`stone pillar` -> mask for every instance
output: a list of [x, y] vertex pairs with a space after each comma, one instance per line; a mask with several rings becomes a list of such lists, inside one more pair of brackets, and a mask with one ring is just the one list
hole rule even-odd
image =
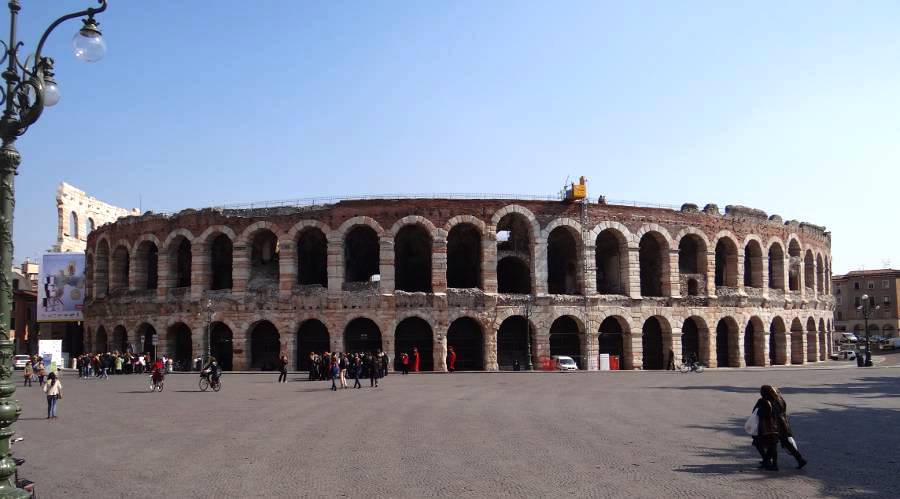
[[765, 330], [762, 332], [763, 340], [762, 354], [763, 356], [763, 367], [768, 367], [773, 364], [770, 359], [770, 337], [771, 333]]
[[[549, 323], [546, 327], [546, 331], [543, 327], [542, 323], [535, 321], [534, 341], [532, 351], [533, 359], [539, 359], [543, 357], [550, 357], [549, 328]], [[533, 362], [537, 369], [539, 369], [539, 362]]]
[[595, 242], [588, 239], [585, 239], [584, 249], [582, 257], [584, 260], [583, 269], [584, 267], [584, 274], [582, 280], [582, 289], [584, 294], [588, 296], [597, 294], [596, 263], [596, 249]]
[[806, 358], [807, 362], [818, 362], [818, 346], [817, 335], [815, 331], [811, 331], [806, 333], [807, 345], [806, 354]]
[[[715, 264], [716, 258], [715, 251], [707, 252], [707, 266], [706, 273], [707, 295], [710, 297], [717, 297], [715, 279]], [[715, 348], [710, 351], [715, 352]]]
[[158, 298], [165, 298], [167, 295], [169, 290], [172, 286], [172, 280], [171, 263], [169, 257], [169, 252], [166, 250], [161, 250], [158, 254], [158, 283], [156, 293]]
[[206, 360], [207, 356], [209, 339], [207, 335], [206, 323], [204, 318], [204, 322], [191, 330], [192, 352], [190, 369], [194, 369], [193, 359], [199, 356]]
[[[746, 367], [746, 361], [745, 357], [746, 353], [745, 348], [745, 332], [741, 331], [739, 323], [738, 327], [737, 342], [737, 348], [730, 349], [729, 356], [730, 357], [729, 364], [742, 368]], [[735, 351], [737, 355], [737, 359], [732, 358]]]
[[533, 248], [532, 271], [532, 288], [536, 295], [546, 295], [548, 292], [548, 278], [547, 255], [547, 239], [543, 237], [539, 237], [535, 240]]
[[[134, 248], [129, 256], [129, 270], [127, 286], [129, 290], [137, 290], [140, 285], [143, 289], [146, 285], [147, 274], [146, 271], [146, 259], [142, 263], [138, 255], [137, 248]], [[138, 283], [141, 277], [143, 278], [143, 282]]]
[[395, 260], [394, 247], [394, 241], [392, 236], [385, 235], [380, 238], [380, 249], [379, 270], [381, 277], [379, 288], [382, 294], [393, 294], [395, 289], [395, 269], [394, 264]]
[[233, 284], [232, 289], [233, 293], [242, 293], [246, 291], [248, 282], [250, 275], [250, 261], [249, 248], [245, 242], [239, 240], [233, 247]]
[[663, 292], [667, 295], [676, 298], [681, 298], [679, 263], [679, 253], [678, 248], [672, 249], [670, 247], [668, 257], [668, 267], [667, 282], [663, 282]]
[[499, 366], [497, 356], [497, 330], [490, 329], [485, 331], [484, 336], [483, 352], [484, 362], [484, 369], [488, 371], [499, 371]]
[[297, 365], [296, 338], [296, 334], [293, 334], [284, 328], [284, 332], [280, 332], [281, 349], [281, 353], [288, 357], [288, 368], [292, 370], [299, 370], [299, 366]]
[[709, 332], [707, 336], [708, 340], [708, 350], [709, 354], [708, 363], [708, 367], [713, 368], [718, 368], [717, 343], [717, 334], [715, 321], [711, 328], [709, 328]]
[[345, 351], [344, 340], [344, 333], [341, 329], [341, 331], [335, 331], [333, 332], [329, 331], [329, 336], [330, 352], [341, 352]]
[[247, 330], [237, 330], [232, 331], [232, 341], [233, 351], [232, 364], [235, 371], [247, 370], [249, 368], [250, 350], [250, 343]]
[[109, 289], [109, 265], [110, 267], [109, 257], [107, 258], [105, 266], [100, 265], [100, 259], [95, 256], [94, 279], [93, 281], [94, 287], [93, 297], [100, 298], [107, 296]]
[[630, 298], [635, 299], [641, 299], [640, 274], [639, 247], [635, 246], [628, 248], [627, 259], [628, 257], [628, 288], [627, 293]]
[[[279, 267], [279, 291], [283, 294], [290, 295], [293, 289], [294, 284], [297, 283], [298, 267], [298, 262], [295, 242], [290, 240], [279, 241], [279, 255], [278, 259]], [[292, 360], [290, 365], [294, 365], [295, 361]]]
[[769, 298], [769, 260], [766, 256], [761, 257], [762, 287], [762, 294], [763, 298]]
[[640, 330], [637, 330], [623, 338], [623, 353], [624, 369], [635, 370], [643, 369], [643, 353], [642, 334]]
[[[778, 365], [792, 365], [792, 338], [789, 332], [777, 333], [782, 336], [784, 340], [785, 349], [785, 353], [784, 362]], [[776, 339], [776, 346], [778, 345], [778, 341]], [[776, 351], [776, 360], [778, 356]]]
[[[791, 364], [802, 365], [806, 365], [807, 353], [807, 341], [805, 332], [801, 331], [796, 333], [791, 333], [791, 347], [792, 355]], [[793, 356], [801, 360], [797, 361], [794, 361]], [[799, 355], [798, 353], [794, 350], [799, 350]]]
[[737, 257], [737, 283], [738, 293], [742, 295], [746, 295], [746, 292], [744, 288], [744, 260], [746, 257], [745, 253], [744, 248], [738, 248]]
[[211, 268], [208, 244], [192, 244], [191, 249], [191, 284], [190, 295], [192, 300], [196, 301], [202, 298], [204, 291], [209, 290], [209, 286]]
[[[682, 363], [683, 363], [682, 346], [682, 328], [680, 327], [672, 327], [670, 343], [669, 347], [674, 357], [674, 363], [676, 367]], [[669, 362], [667, 358], [665, 362]]]
[[395, 330], [384, 330], [382, 333], [382, 351], [387, 354], [389, 358], [388, 369], [389, 373], [395, 372]]
[[328, 237], [327, 246], [327, 281], [328, 287], [327, 291], [329, 296], [336, 297], [341, 295], [344, 278], [344, 266], [343, 237], [339, 234], [335, 234]]
[[432, 344], [434, 365], [434, 371], [447, 372], [447, 337], [446, 339], [447, 327], [444, 325], [437, 325], [434, 331], [434, 340]]
[[488, 232], [482, 234], [482, 286], [485, 293], [497, 293], [498, 288], [496, 271], [497, 265], [496, 238], [496, 234], [494, 230], [494, 226], [487, 226]]
[[446, 237], [442, 235], [437, 235], [432, 242], [432, 273], [431, 280], [433, 293], [440, 293], [442, 294], [447, 292], [447, 242]]
[[584, 358], [584, 362], [586, 370], [593, 371], [599, 370], [599, 342], [598, 333], [594, 332], [588, 327], [583, 335], [582, 347], [582, 351], [585, 352]]

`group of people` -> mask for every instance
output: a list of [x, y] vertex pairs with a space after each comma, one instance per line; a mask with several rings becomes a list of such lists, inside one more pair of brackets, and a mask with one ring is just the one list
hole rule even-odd
[[788, 418], [787, 405], [777, 388], [769, 385], [763, 385], [760, 389], [760, 397], [753, 408], [751, 418], [756, 417], [756, 427], [750, 430], [753, 444], [761, 456], [760, 468], [773, 471], [778, 471], [778, 455], [777, 446], [779, 442], [783, 448], [797, 460], [797, 469], [802, 469], [807, 463], [797, 448]]
[[[331, 390], [336, 392], [339, 387], [343, 389], [350, 388], [347, 380], [350, 378], [354, 379], [353, 388], [361, 388], [360, 378], [368, 378], [370, 382], [370, 387], [378, 387], [379, 379], [383, 378], [388, 375], [389, 356], [383, 351], [363, 353], [324, 352], [320, 354], [310, 351], [309, 358], [309, 380], [332, 380]], [[282, 373], [286, 373], [286, 356], [282, 356]]]
[[137, 374], [150, 373], [157, 362], [163, 363], [161, 369], [171, 373], [173, 369], [173, 359], [165, 355], [153, 360], [149, 353], [137, 354], [128, 352], [122, 353], [116, 351], [103, 353], [87, 353], [77, 357], [76, 362], [79, 378], [88, 379], [92, 377], [103, 379], [108, 379], [109, 375], [126, 374]]
[[45, 378], [47, 375], [47, 367], [41, 357], [37, 355], [30, 358], [26, 363], [23, 370], [24, 384], [23, 386], [31, 386], [36, 377], [41, 387], [43, 387], [45, 382]]

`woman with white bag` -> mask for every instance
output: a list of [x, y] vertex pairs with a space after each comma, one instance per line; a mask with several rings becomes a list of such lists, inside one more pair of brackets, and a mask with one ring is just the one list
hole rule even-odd
[[759, 467], [769, 470], [777, 471], [777, 444], [779, 440], [778, 424], [775, 415], [775, 408], [771, 401], [774, 390], [770, 385], [763, 385], [760, 390], [761, 397], [756, 403], [750, 417], [745, 424], [745, 428], [753, 438], [753, 444], [760, 454], [762, 460]]
[[782, 447], [796, 459], [798, 469], [802, 469], [807, 463], [797, 448], [788, 417], [786, 403], [777, 388], [772, 387], [772, 397], [770, 400], [775, 411], [775, 417], [778, 424], [778, 436]]

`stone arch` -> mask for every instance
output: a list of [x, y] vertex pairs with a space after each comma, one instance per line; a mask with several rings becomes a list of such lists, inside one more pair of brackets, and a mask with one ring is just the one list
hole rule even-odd
[[641, 296], [651, 297], [667, 296], [670, 292], [668, 278], [670, 274], [669, 263], [669, 251], [671, 238], [665, 233], [653, 230], [642, 230], [635, 236], [639, 238], [639, 260]]
[[643, 321], [641, 333], [642, 337], [643, 361], [643, 369], [648, 370], [661, 370], [666, 368], [668, 354], [671, 350], [672, 340], [672, 334], [671, 325], [666, 317], [659, 315], [651, 315]]
[[136, 344], [135, 346], [139, 353], [147, 354], [151, 360], [156, 358], [157, 354], [157, 347], [154, 343], [158, 338], [155, 326], [148, 322], [142, 322], [136, 329]]
[[349, 353], [360, 353], [377, 352], [382, 350], [382, 334], [380, 326], [373, 320], [364, 316], [358, 316], [347, 322], [344, 328], [344, 350]]
[[510, 211], [498, 219], [494, 226], [496, 229], [497, 277], [499, 293], [509, 293], [530, 294], [534, 288], [535, 279], [534, 270], [536, 238], [540, 235], [535, 221], [529, 211], [527, 214], [517, 211]]
[[315, 318], [310, 318], [303, 321], [296, 329], [296, 365], [298, 370], [307, 371], [310, 369], [310, 359], [309, 357], [311, 353], [321, 354], [331, 349], [330, 344], [330, 336], [328, 327], [323, 321]]
[[[400, 291], [428, 293], [432, 291], [432, 262], [435, 227], [423, 217], [409, 216], [397, 222], [392, 229], [394, 240], [394, 255], [395, 289]], [[400, 224], [404, 220], [408, 222], [404, 224]]]
[[434, 238], [438, 236], [438, 231], [431, 221], [425, 217], [417, 215], [409, 215], [402, 218], [393, 224], [390, 230], [391, 235], [396, 238], [397, 234], [404, 228], [409, 225], [419, 225], [428, 233], [431, 238]]
[[803, 347], [803, 327], [799, 318], [795, 317], [792, 321], [790, 330], [791, 344], [791, 364], [803, 364], [806, 353]]
[[576, 222], [565, 219], [555, 219], [545, 231], [547, 248], [547, 277], [548, 293], [554, 294], [578, 295], [583, 293], [583, 241], [580, 226]]
[[148, 234], [140, 237], [135, 243], [133, 270], [136, 288], [142, 290], [148, 290], [157, 289], [158, 285], [158, 274], [159, 242], [155, 236]]
[[581, 348], [585, 331], [583, 322], [577, 316], [569, 315], [563, 315], [556, 318], [551, 324], [549, 331], [549, 336], [550, 356], [563, 355], [571, 357], [574, 359], [579, 368], [583, 370], [587, 368], [587, 360], [584, 356]]
[[678, 244], [678, 257], [680, 294], [689, 296], [706, 295], [707, 279], [709, 240], [703, 232], [691, 227], [686, 227], [679, 232], [675, 239]]
[[98, 297], [102, 297], [108, 294], [109, 288], [109, 262], [110, 254], [109, 243], [106, 238], [101, 237], [96, 244], [96, 257], [94, 269], [94, 276], [93, 281], [95, 288], [94, 296]]
[[186, 229], [176, 229], [169, 234], [166, 239], [164, 245], [168, 261], [168, 271], [170, 287], [175, 288], [186, 288], [191, 286], [192, 277], [193, 245], [194, 238], [191, 232]]
[[757, 316], [751, 316], [745, 327], [744, 338], [744, 361], [746, 366], [765, 367], [766, 363], [765, 352], [765, 328], [761, 319]]
[[803, 262], [804, 268], [804, 287], [814, 291], [816, 288], [815, 278], [816, 276], [815, 261], [813, 253], [810, 249], [806, 249]]
[[681, 355], [683, 364], [691, 356], [703, 365], [710, 365], [710, 354], [709, 347], [710, 343], [708, 322], [702, 317], [698, 315], [691, 315], [685, 319], [682, 325], [682, 331], [681, 342], [682, 348]]
[[192, 332], [190, 326], [181, 321], [178, 321], [166, 328], [167, 338], [165, 354], [174, 359], [176, 366], [176, 370], [189, 371], [193, 358]]
[[224, 226], [208, 228], [198, 239], [208, 249], [209, 261], [207, 269], [209, 286], [209, 290], [225, 290], [233, 288], [234, 252], [234, 242], [236, 238], [233, 231]]
[[502, 218], [509, 214], [517, 213], [524, 217], [530, 225], [532, 241], [540, 235], [540, 226], [534, 214], [530, 210], [520, 205], [512, 204], [503, 207], [494, 213], [491, 219], [491, 225], [496, 227]]
[[110, 287], [112, 291], [123, 290], [127, 290], [129, 286], [130, 262], [130, 251], [127, 242], [123, 241], [119, 241], [112, 252], [110, 270]]
[[233, 331], [237, 329], [228, 320], [221, 320], [210, 323], [210, 351], [212, 356], [216, 358], [217, 362], [222, 369], [226, 371], [233, 371]]
[[795, 234], [791, 234], [788, 239], [788, 256], [789, 262], [788, 273], [789, 291], [799, 291], [802, 283], [800, 281], [801, 275], [802, 249], [799, 240]]
[[738, 287], [738, 245], [737, 238], [729, 231], [720, 231], [715, 238], [715, 286]]
[[[317, 221], [307, 220], [299, 222], [288, 232], [287, 236], [290, 240], [295, 242], [297, 263], [297, 283], [301, 285], [317, 285], [327, 288], [328, 270], [328, 242], [331, 232], [328, 226]], [[306, 365], [309, 359], [305, 359], [302, 364]]]
[[598, 328], [598, 353], [618, 357], [620, 369], [633, 369], [631, 357], [631, 340], [630, 325], [626, 319], [620, 315], [609, 315], [602, 320]]
[[520, 314], [513, 314], [501, 320], [497, 333], [497, 360], [500, 370], [512, 370], [515, 362], [518, 361], [521, 369], [527, 369], [529, 358], [529, 349], [531, 353], [532, 367], [536, 350], [534, 342], [537, 335], [535, 326], [531, 320]]
[[753, 235], [749, 235], [745, 238], [744, 253], [744, 276], [743, 283], [745, 288], [763, 288], [763, 262], [762, 243], [758, 236]]
[[237, 238], [237, 245], [243, 245], [250, 246], [256, 236], [261, 232], [266, 231], [270, 232], [275, 236], [276, 240], [284, 240], [284, 233], [277, 224], [266, 220], [262, 220], [253, 223], [246, 227]]
[[732, 316], [724, 316], [717, 322], [716, 331], [716, 358], [718, 367], [740, 367], [741, 362], [739, 338], [739, 327], [737, 322]]
[[[818, 325], [818, 348], [819, 360], [823, 361], [827, 360], [827, 342], [826, 338], [827, 334], [825, 327], [825, 322], [823, 318], [820, 318]], [[885, 337], [889, 337], [886, 333]]]
[[[483, 288], [482, 263], [482, 254], [484, 227], [484, 223], [472, 216], [459, 216], [451, 219], [447, 225], [447, 263], [446, 280], [449, 288]], [[472, 219], [479, 223], [472, 222], [468, 219]]]
[[451, 322], [448, 328], [446, 339], [448, 346], [448, 351], [454, 351], [456, 355], [454, 370], [460, 371], [473, 370], [485, 370], [484, 353], [485, 336], [481, 323], [477, 320], [466, 315]]
[[824, 280], [825, 272], [823, 260], [821, 253], [817, 253], [815, 259], [816, 257], [816, 289], [819, 294], [823, 294], [825, 291], [825, 285]]
[[270, 321], [265, 319], [254, 322], [248, 329], [247, 337], [250, 344], [249, 353], [249, 368], [256, 370], [270, 371], [278, 369], [278, 361], [281, 354], [281, 340], [279, 332], [276, 326]]
[[784, 365], [789, 363], [787, 348], [789, 344], [785, 323], [781, 317], [776, 315], [772, 320], [770, 327], [769, 350], [769, 356], [770, 364], [775, 365]]
[[488, 231], [487, 226], [480, 218], [470, 215], [458, 215], [449, 219], [444, 226], [444, 233], [449, 234], [454, 227], [459, 224], [470, 224], [474, 226], [483, 234]]
[[108, 336], [105, 327], [101, 325], [97, 327], [96, 333], [94, 337], [93, 348], [96, 353], [104, 353], [108, 351]]
[[807, 362], [816, 362], [818, 359], [818, 342], [816, 328], [816, 323], [814, 318], [810, 316], [807, 320], [806, 325], [806, 331], [807, 349], [806, 353], [807, 357]]
[[370, 217], [364, 216], [357, 216], [349, 219], [342, 223], [336, 231], [334, 231], [334, 235], [341, 237], [342, 239], [346, 239], [347, 233], [356, 227], [362, 225], [367, 226], [373, 230], [378, 238], [380, 238], [385, 235], [385, 231], [377, 221]]
[[280, 277], [280, 267], [281, 245], [282, 240], [273, 228], [278, 229], [272, 225], [263, 225], [259, 222], [250, 226], [258, 226], [251, 232], [247, 229], [241, 237], [247, 237], [246, 245], [247, 257], [249, 264], [249, 279], [247, 285], [248, 290], [269, 289], [278, 289]]
[[369, 282], [374, 275], [380, 275], [380, 242], [381, 228], [375, 224], [376, 228], [369, 223], [364, 223], [368, 217], [353, 217], [357, 219], [363, 219], [358, 223], [353, 225], [346, 230], [337, 231], [343, 237], [344, 268], [345, 282], [351, 283], [358, 282]]
[[627, 229], [617, 222], [605, 222], [598, 225], [591, 233], [591, 237], [595, 245], [595, 260], [597, 292], [601, 294], [611, 294], [624, 295], [628, 294], [629, 272], [629, 243], [631, 236]]
[[785, 260], [784, 245], [780, 238], [774, 237], [769, 240], [768, 250], [768, 285], [770, 289], [784, 290], [785, 282]]
[[[394, 331], [395, 350], [394, 355], [395, 369], [402, 369], [402, 363], [401, 354], [406, 353], [409, 357], [409, 367], [411, 371], [434, 371], [433, 346], [433, 328], [431, 323], [418, 315], [412, 315], [398, 321]], [[415, 357], [417, 353], [419, 357], [417, 365]]]
[[68, 222], [69, 226], [69, 236], [76, 239], [82, 238], [79, 229], [79, 217], [75, 211], [71, 211], [69, 214], [69, 218]]
[[124, 325], [120, 324], [113, 329], [112, 335], [112, 339], [107, 346], [107, 350], [122, 353], [126, 352], [128, 343], [127, 331]]

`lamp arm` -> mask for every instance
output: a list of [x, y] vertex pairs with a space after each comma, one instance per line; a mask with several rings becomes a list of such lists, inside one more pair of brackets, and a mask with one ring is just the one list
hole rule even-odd
[[107, 0], [97, 0], [102, 5], [98, 8], [90, 8], [77, 12], [65, 15], [59, 18], [50, 25], [45, 31], [41, 37], [36, 49], [35, 56], [35, 71], [37, 71], [37, 65], [40, 64], [42, 49], [48, 37], [55, 28], [62, 23], [68, 20], [84, 16], [92, 17], [95, 14], [105, 11], [108, 7]]

